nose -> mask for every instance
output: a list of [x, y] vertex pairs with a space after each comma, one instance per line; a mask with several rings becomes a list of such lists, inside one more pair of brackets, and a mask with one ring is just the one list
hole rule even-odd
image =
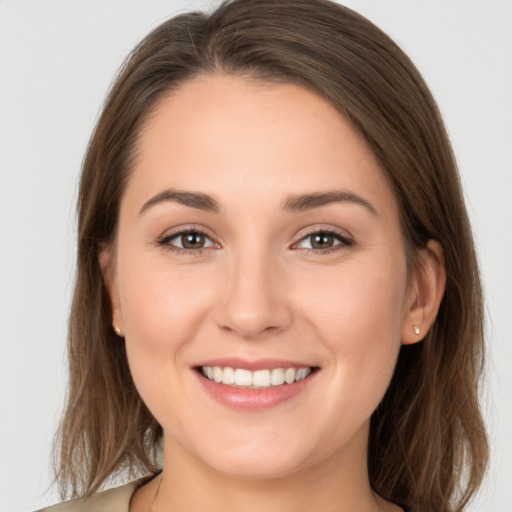
[[227, 279], [217, 309], [216, 319], [218, 326], [235, 334], [245, 339], [255, 339], [281, 332], [288, 328], [292, 320], [292, 312], [286, 291], [283, 270], [276, 261], [272, 261], [272, 257], [254, 253], [234, 256], [233, 261], [226, 273]]

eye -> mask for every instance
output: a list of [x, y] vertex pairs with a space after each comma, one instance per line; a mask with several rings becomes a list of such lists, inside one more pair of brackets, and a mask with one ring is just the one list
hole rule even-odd
[[164, 236], [157, 241], [159, 246], [164, 246], [167, 250], [184, 253], [201, 253], [203, 249], [214, 247], [218, 245], [211, 240], [205, 233], [197, 230], [186, 230]]
[[302, 238], [296, 245], [297, 248], [305, 249], [309, 252], [320, 253], [326, 253], [344, 248], [345, 247], [353, 245], [353, 241], [337, 231], [331, 230], [320, 230], [311, 233]]

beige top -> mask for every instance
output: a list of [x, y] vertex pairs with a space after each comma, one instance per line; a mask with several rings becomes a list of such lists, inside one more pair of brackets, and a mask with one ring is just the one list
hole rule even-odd
[[37, 512], [129, 512], [129, 506], [131, 498], [133, 494], [140, 484], [140, 480], [125, 485], [104, 491], [87, 498], [73, 500], [45, 508]]

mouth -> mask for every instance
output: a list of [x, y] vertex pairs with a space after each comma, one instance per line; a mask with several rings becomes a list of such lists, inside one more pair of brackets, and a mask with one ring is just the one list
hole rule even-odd
[[192, 367], [202, 387], [210, 397], [223, 406], [242, 412], [261, 412], [266, 411], [292, 400], [296, 400], [314, 386], [315, 377], [320, 371], [320, 366], [308, 366], [307, 363], [289, 360], [265, 358], [259, 359], [246, 359], [233, 357], [198, 362], [197, 366]]
[[268, 389], [295, 384], [306, 379], [320, 369], [317, 367], [278, 367], [270, 369], [258, 369], [253, 371], [245, 368], [239, 368], [227, 366], [200, 366], [195, 368], [198, 373], [203, 377], [215, 383], [224, 385], [235, 388], [246, 389]]

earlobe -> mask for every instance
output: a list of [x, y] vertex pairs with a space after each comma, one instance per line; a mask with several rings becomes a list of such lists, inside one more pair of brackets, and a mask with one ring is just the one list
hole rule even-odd
[[413, 278], [414, 281], [410, 287], [410, 294], [402, 328], [402, 344], [413, 344], [423, 339], [435, 321], [446, 287], [446, 273], [443, 248], [436, 240], [430, 240], [425, 248], [419, 254], [419, 263]]
[[100, 252], [98, 257], [101, 271], [105, 285], [107, 289], [110, 300], [112, 312], [112, 325], [114, 330], [118, 336], [124, 336], [124, 326], [122, 317], [118, 290], [115, 273], [112, 250], [108, 248], [103, 248]]

